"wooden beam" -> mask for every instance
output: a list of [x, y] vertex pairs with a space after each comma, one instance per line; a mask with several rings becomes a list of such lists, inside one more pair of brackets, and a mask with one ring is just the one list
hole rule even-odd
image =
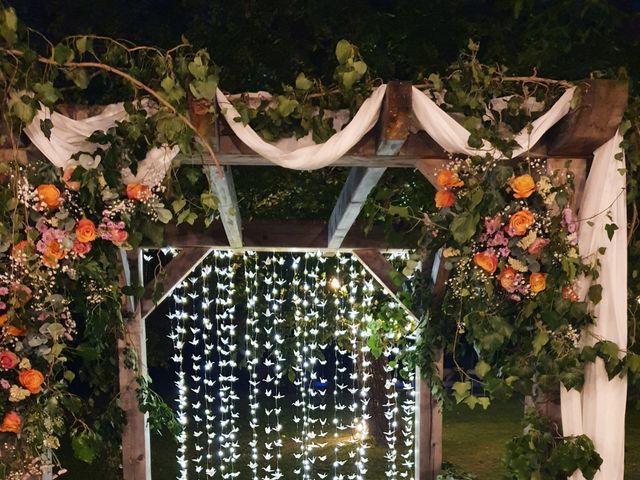
[[340, 247], [358, 216], [370, 192], [375, 186], [384, 173], [385, 168], [377, 168], [353, 167], [350, 171], [344, 186], [337, 200], [329, 220], [329, 226], [327, 238], [327, 244], [330, 249], [336, 249]]
[[[417, 385], [416, 400], [417, 404], [416, 425], [416, 480], [435, 480], [442, 469], [442, 444], [443, 422], [442, 410], [437, 400], [433, 397], [430, 386], [426, 380], [421, 376], [418, 369], [417, 376]], [[441, 259], [441, 251], [434, 256], [423, 259], [421, 267], [422, 275], [428, 276], [434, 284], [431, 301], [431, 310], [433, 315], [437, 315], [440, 311], [445, 292], [448, 274]], [[441, 378], [443, 374], [443, 355], [441, 351], [436, 361], [436, 366]]]
[[[294, 251], [318, 250], [323, 251], [331, 250], [327, 247], [328, 226], [326, 221], [292, 220], [252, 220], [245, 223], [243, 227], [243, 250]], [[185, 225], [177, 226], [170, 224], [165, 227], [164, 239], [165, 245], [143, 245], [148, 248], [158, 248], [164, 246], [169, 246], [177, 248], [192, 247], [203, 247], [225, 249], [230, 248], [221, 222], [215, 222], [208, 228]], [[403, 235], [392, 243], [388, 241], [385, 231], [379, 227], [373, 229], [365, 235], [361, 224], [356, 224], [345, 238], [340, 250], [350, 251], [359, 248], [373, 248], [390, 251], [402, 251], [416, 247], [417, 235]]]
[[580, 98], [578, 106], [551, 128], [542, 141], [541, 148], [534, 149], [534, 153], [539, 152], [545, 156], [571, 158], [589, 158], [597, 148], [612, 138], [619, 126], [627, 106], [629, 86], [627, 80], [608, 80], [597, 79], [581, 82], [578, 87]]
[[[351, 227], [355, 222], [369, 194], [384, 173], [386, 167], [353, 167], [337, 200], [329, 221], [328, 248], [339, 248]], [[412, 87], [410, 82], [393, 81], [388, 84], [379, 121], [376, 128], [377, 133], [376, 156], [397, 156], [409, 135], [409, 128], [411, 121], [411, 104]]]
[[220, 213], [220, 217], [230, 246], [234, 248], [242, 248], [242, 225], [239, 208], [231, 168], [227, 166], [223, 168], [224, 176], [219, 175], [217, 168], [211, 167], [207, 168], [212, 190], [217, 197], [219, 204], [218, 208]]
[[415, 167], [436, 189], [436, 190], [440, 190], [440, 188], [437, 184], [436, 179], [438, 171], [445, 167], [445, 166], [449, 160], [441, 159], [423, 159], [416, 162]]
[[[130, 298], [125, 302], [131, 316], [125, 327], [125, 338], [118, 340], [119, 362], [119, 382], [121, 407], [126, 417], [126, 421], [122, 433], [122, 454], [123, 478], [130, 480], [151, 480], [150, 445], [150, 435], [147, 415], [140, 411], [136, 391], [138, 387], [137, 375], [147, 377], [146, 346], [146, 331], [139, 302], [132, 302]], [[128, 286], [133, 284], [129, 261], [125, 253], [121, 251], [123, 263], [123, 269], [124, 281]], [[137, 363], [137, 371], [127, 368], [126, 356], [130, 356], [130, 351], [135, 355]], [[134, 254], [139, 264], [142, 252], [138, 249]]]
[[155, 288], [155, 281], [151, 281], [145, 287], [145, 293], [141, 303], [141, 307], [143, 319], [146, 319], [153, 311], [172, 291], [174, 287], [185, 279], [191, 272], [210, 252], [210, 248], [206, 247], [187, 247], [181, 249], [167, 264], [164, 268], [164, 275], [162, 279], [163, 287], [163, 293], [155, 304], [152, 298], [153, 292]]
[[392, 272], [395, 272], [395, 269], [389, 260], [377, 249], [356, 249], [352, 252], [360, 262], [378, 283], [386, 290], [388, 294], [392, 296], [395, 302], [409, 315], [415, 319], [418, 320], [413, 312], [398, 298], [397, 294], [401, 288], [393, 281]]
[[397, 156], [408, 138], [412, 115], [412, 86], [411, 82], [401, 81], [390, 81], [387, 86], [378, 127], [378, 139], [375, 153], [379, 156]]

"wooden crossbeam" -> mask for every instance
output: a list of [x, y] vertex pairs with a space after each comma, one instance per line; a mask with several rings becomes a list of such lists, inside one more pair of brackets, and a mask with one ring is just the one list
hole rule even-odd
[[[383, 175], [386, 167], [353, 167], [337, 200], [329, 221], [328, 248], [339, 248], [351, 227], [355, 222], [369, 194]], [[411, 103], [412, 87], [410, 82], [391, 81], [387, 86], [380, 118], [376, 128], [377, 134], [376, 156], [397, 156], [408, 137], [411, 118]]]
[[613, 137], [621, 122], [625, 111], [627, 107], [629, 86], [627, 80], [611, 80], [595, 79], [582, 82], [578, 85], [579, 104], [559, 122], [549, 130], [534, 152], [546, 157], [575, 158], [590, 158], [594, 151]]
[[222, 223], [230, 246], [234, 248], [242, 248], [242, 226], [239, 208], [231, 168], [227, 166], [223, 168], [224, 175], [222, 178], [215, 167], [208, 167], [208, 174], [211, 184], [212, 190], [218, 198], [219, 205], [218, 207]]
[[[243, 229], [243, 250], [293, 251], [302, 251], [309, 250], [328, 251], [327, 242], [328, 227], [326, 221], [304, 220], [263, 220], [258, 219], [245, 222]], [[230, 248], [221, 222], [215, 222], [208, 228], [185, 225], [177, 226], [170, 224], [165, 227], [164, 237], [165, 245], [143, 245], [148, 248], [156, 248], [164, 246], [169, 246], [178, 248], [191, 247], [202, 247], [226, 249]], [[347, 251], [359, 248], [373, 248], [390, 251], [400, 251], [415, 248], [417, 237], [413, 235], [404, 235], [390, 243], [383, 229], [379, 228], [374, 228], [365, 235], [362, 231], [362, 225], [356, 223], [344, 240], [340, 249]]]
[[163, 285], [164, 289], [162, 294], [156, 303], [151, 299], [155, 286], [155, 282], [151, 282], [145, 286], [145, 294], [141, 302], [141, 308], [143, 320], [153, 312], [157, 304], [160, 304], [170, 294], [174, 287], [187, 277], [194, 268], [208, 255], [210, 248], [206, 247], [187, 247], [180, 250], [177, 255], [172, 258], [164, 268], [164, 272]]

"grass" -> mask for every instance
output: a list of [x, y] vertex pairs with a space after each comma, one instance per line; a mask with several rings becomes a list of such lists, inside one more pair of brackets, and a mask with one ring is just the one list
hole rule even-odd
[[[500, 460], [505, 443], [520, 430], [522, 411], [520, 404], [514, 402], [493, 404], [487, 411], [476, 410], [472, 411], [465, 407], [456, 407], [450, 411], [445, 412], [443, 439], [444, 460], [457, 466], [459, 470], [476, 474], [479, 480], [499, 480], [504, 473]], [[176, 450], [176, 443], [169, 435], [152, 437], [152, 474], [154, 480], [172, 480], [176, 478], [175, 454]], [[625, 480], [640, 480], [640, 412], [636, 410], [629, 410], [627, 415]], [[70, 472], [65, 478], [69, 480], [104, 480], [108, 478], [100, 467], [100, 462], [90, 466], [71, 460], [68, 453], [62, 457]], [[367, 454], [370, 459], [368, 480], [384, 479], [385, 463], [382, 449], [371, 448]], [[285, 463], [284, 472], [292, 472], [293, 464]], [[285, 479], [294, 478], [287, 475]]]

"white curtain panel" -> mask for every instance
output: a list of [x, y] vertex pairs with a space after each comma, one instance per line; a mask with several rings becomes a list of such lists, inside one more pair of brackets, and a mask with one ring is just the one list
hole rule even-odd
[[[622, 348], [626, 348], [627, 330], [626, 265], [626, 205], [624, 191], [626, 178], [617, 171], [625, 165], [614, 157], [620, 150], [620, 138], [617, 136], [594, 152], [594, 161], [587, 181], [580, 212], [581, 219], [592, 217], [593, 227], [581, 221], [579, 237], [580, 253], [588, 257], [602, 246], [608, 247], [601, 261], [601, 275], [599, 281], [603, 288], [602, 302], [593, 308], [599, 320], [591, 332], [600, 338], [614, 341]], [[609, 381], [600, 361], [586, 368], [585, 386], [582, 392], [562, 390], [563, 429], [567, 435], [588, 434], [605, 462], [596, 478], [600, 480], [622, 480], [624, 468], [624, 425], [626, 398], [626, 379], [616, 379]], [[282, 167], [300, 170], [311, 170], [329, 166], [353, 148], [378, 121], [387, 85], [382, 85], [365, 101], [353, 119], [323, 144], [312, 144], [308, 137], [295, 141], [287, 139], [274, 143], [265, 142], [250, 126], [235, 121], [240, 115], [224, 94], [218, 90], [217, 99], [223, 116], [240, 140], [259, 155]], [[82, 120], [73, 120], [43, 107], [25, 130], [31, 140], [53, 164], [63, 168], [73, 163], [69, 157], [79, 151], [94, 151], [97, 146], [85, 141], [95, 130], [105, 130], [127, 117], [122, 103], [107, 107], [101, 114]], [[418, 125], [448, 152], [464, 154], [490, 154], [496, 159], [503, 155], [486, 141], [480, 150], [468, 146], [469, 132], [420, 90], [414, 88], [412, 96], [413, 113]], [[520, 155], [533, 147], [552, 126], [568, 113], [575, 89], [567, 89], [551, 109], [514, 137], [519, 146], [513, 156]], [[152, 185], [161, 183], [179, 147], [152, 148], [144, 161], [140, 161], [137, 176], [123, 171], [125, 183], [144, 183]], [[611, 242], [608, 238], [604, 226], [608, 209], [619, 228]], [[48, 140], [40, 130], [40, 120], [50, 118], [54, 126]], [[585, 335], [587, 342], [595, 343], [596, 339]], [[572, 476], [574, 480], [582, 478], [579, 472]]]
[[[586, 183], [580, 210], [579, 247], [582, 256], [594, 258], [601, 247], [607, 248], [602, 257], [599, 282], [603, 289], [602, 301], [591, 308], [598, 319], [593, 328], [583, 334], [583, 344], [592, 345], [601, 340], [609, 340], [616, 343], [623, 351], [627, 346], [627, 245], [626, 176], [618, 170], [624, 168], [626, 162], [615, 159], [615, 155], [624, 153], [620, 147], [621, 136], [617, 135], [594, 152], [593, 163]], [[602, 467], [595, 478], [599, 480], [622, 480], [624, 475], [625, 414], [627, 389], [627, 379], [617, 377], [609, 381], [601, 358], [586, 367], [585, 384], [582, 392], [561, 390], [561, 400], [563, 431], [568, 435], [587, 434], [593, 441], [596, 449], [603, 459]], [[606, 223], [615, 223], [619, 228], [610, 241], [605, 231]], [[584, 281], [580, 284], [580, 292], [584, 298], [591, 284]], [[578, 471], [571, 480], [582, 480], [583, 476]]]
[[[81, 120], [76, 120], [52, 111], [42, 104], [33, 120], [24, 130], [31, 141], [55, 166], [65, 168], [76, 163], [71, 157], [74, 153], [83, 152], [93, 153], [98, 146], [88, 141], [87, 138], [96, 131], [105, 131], [114, 126], [128, 117], [123, 104], [119, 103], [107, 106], [100, 114]], [[179, 146], [171, 147], [155, 147], [149, 150], [144, 160], [138, 162], [138, 172], [135, 176], [128, 168], [123, 170], [123, 183], [142, 183], [152, 186], [161, 183], [171, 165], [172, 160], [179, 152]], [[50, 138], [46, 137], [40, 128], [41, 120], [50, 119], [53, 125]]]

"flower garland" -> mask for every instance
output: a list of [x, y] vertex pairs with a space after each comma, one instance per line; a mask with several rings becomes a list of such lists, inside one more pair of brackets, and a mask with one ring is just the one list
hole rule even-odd
[[[582, 276], [597, 278], [598, 258], [582, 259], [577, 252], [577, 232], [580, 222], [575, 218], [571, 205], [573, 197], [572, 176], [566, 169], [548, 172], [543, 161], [532, 159], [518, 160], [514, 165], [478, 157], [453, 159], [448, 166], [437, 173], [437, 183], [440, 188], [435, 197], [436, 211], [425, 218], [430, 248], [442, 248], [442, 262], [449, 273], [448, 290], [443, 308], [445, 322], [452, 321], [446, 328], [453, 329], [453, 340], [450, 346], [454, 361], [461, 374], [461, 381], [455, 384], [454, 391], [457, 401], [487, 407], [488, 399], [472, 395], [472, 383], [480, 384], [491, 396], [508, 396], [516, 392], [524, 395], [533, 394], [561, 382], [568, 388], [580, 388], [583, 382], [582, 371], [584, 364], [579, 346], [580, 332], [594, 321], [585, 299], [577, 290], [578, 279]], [[472, 345], [478, 356], [473, 375], [469, 375], [458, 363], [459, 353], [467, 345]], [[588, 295], [592, 301], [598, 301], [600, 286], [593, 285]]]

